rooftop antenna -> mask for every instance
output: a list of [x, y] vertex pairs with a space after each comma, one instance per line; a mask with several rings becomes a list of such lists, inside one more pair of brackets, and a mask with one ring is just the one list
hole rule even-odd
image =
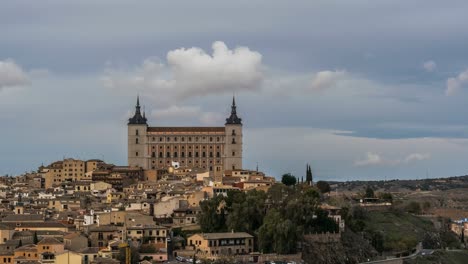
[[256, 171], [258, 172], [259, 171], [258, 166], [258, 162], [256, 162]]

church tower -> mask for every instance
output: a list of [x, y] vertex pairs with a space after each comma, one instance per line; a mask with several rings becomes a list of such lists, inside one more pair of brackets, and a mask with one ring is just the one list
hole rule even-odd
[[145, 113], [141, 114], [139, 98], [138, 96], [134, 116], [129, 119], [128, 126], [128, 166], [138, 166], [143, 168], [147, 168], [147, 164], [146, 142], [147, 138], [146, 135], [148, 126], [146, 116], [145, 118]]
[[224, 170], [231, 170], [242, 169], [242, 145], [242, 119], [237, 116], [236, 106], [235, 102], [235, 98], [233, 97], [231, 109], [231, 113], [230, 117], [226, 119], [225, 128], [226, 141], [225, 142], [224, 155], [225, 159], [224, 164]]

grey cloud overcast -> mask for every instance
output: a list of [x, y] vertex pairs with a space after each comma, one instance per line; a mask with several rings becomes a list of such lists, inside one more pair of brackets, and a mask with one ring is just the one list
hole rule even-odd
[[[379, 178], [414, 178], [430, 169], [434, 176], [465, 174], [467, 170], [462, 165], [468, 154], [464, 147], [468, 126], [465, 115], [468, 94], [465, 72], [468, 67], [467, 1], [363, 1], [328, 1], [276, 1], [195, 1], [142, 1], [137, 4], [126, 1], [79, 1], [72, 3], [57, 1], [5, 1], [0, 4], [0, 62], [15, 62], [6, 68], [0, 66], [0, 121], [3, 125], [0, 140], [0, 173], [19, 173], [65, 156], [86, 158], [103, 157], [112, 162], [125, 164], [125, 116], [133, 107], [135, 94], [141, 92], [152, 125], [211, 125], [222, 121], [228, 113], [230, 96], [235, 92], [246, 129], [246, 164], [254, 168], [256, 161], [275, 177], [288, 170], [301, 175], [305, 162], [311, 162], [319, 177], [326, 179]], [[355, 166], [355, 161], [365, 161], [367, 153], [379, 155], [381, 159], [402, 161], [392, 166]], [[291, 135], [285, 144], [267, 144], [282, 134]], [[5, 79], [12, 86], [20, 85], [21, 89], [5, 89]], [[46, 69], [42, 74], [32, 74], [36, 69]]]

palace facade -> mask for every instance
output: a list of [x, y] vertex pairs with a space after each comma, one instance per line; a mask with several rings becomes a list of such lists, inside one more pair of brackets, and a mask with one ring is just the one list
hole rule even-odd
[[128, 126], [128, 165], [140, 167], [144, 169], [161, 169], [172, 166], [173, 162], [177, 162], [180, 167], [193, 168], [201, 168], [214, 173], [216, 175], [221, 175], [226, 170], [235, 170], [242, 169], [242, 153], [243, 149], [242, 132], [242, 120], [237, 115], [235, 99], [233, 96], [230, 116], [227, 118], [224, 126], [216, 127], [154, 127], [148, 126], [145, 112], [141, 113], [139, 99], [138, 97], [134, 116], [129, 119]]

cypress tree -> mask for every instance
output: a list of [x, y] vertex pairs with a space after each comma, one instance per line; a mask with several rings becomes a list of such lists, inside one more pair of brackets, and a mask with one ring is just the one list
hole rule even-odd
[[307, 184], [312, 185], [313, 180], [312, 177], [312, 173], [311, 168], [309, 164], [307, 164], [306, 175], [306, 180]]
[[39, 242], [38, 238], [37, 231], [34, 232], [33, 243], [36, 244]]
[[312, 171], [310, 166], [309, 164], [309, 168], [310, 180], [310, 185], [313, 185], [313, 176]]

